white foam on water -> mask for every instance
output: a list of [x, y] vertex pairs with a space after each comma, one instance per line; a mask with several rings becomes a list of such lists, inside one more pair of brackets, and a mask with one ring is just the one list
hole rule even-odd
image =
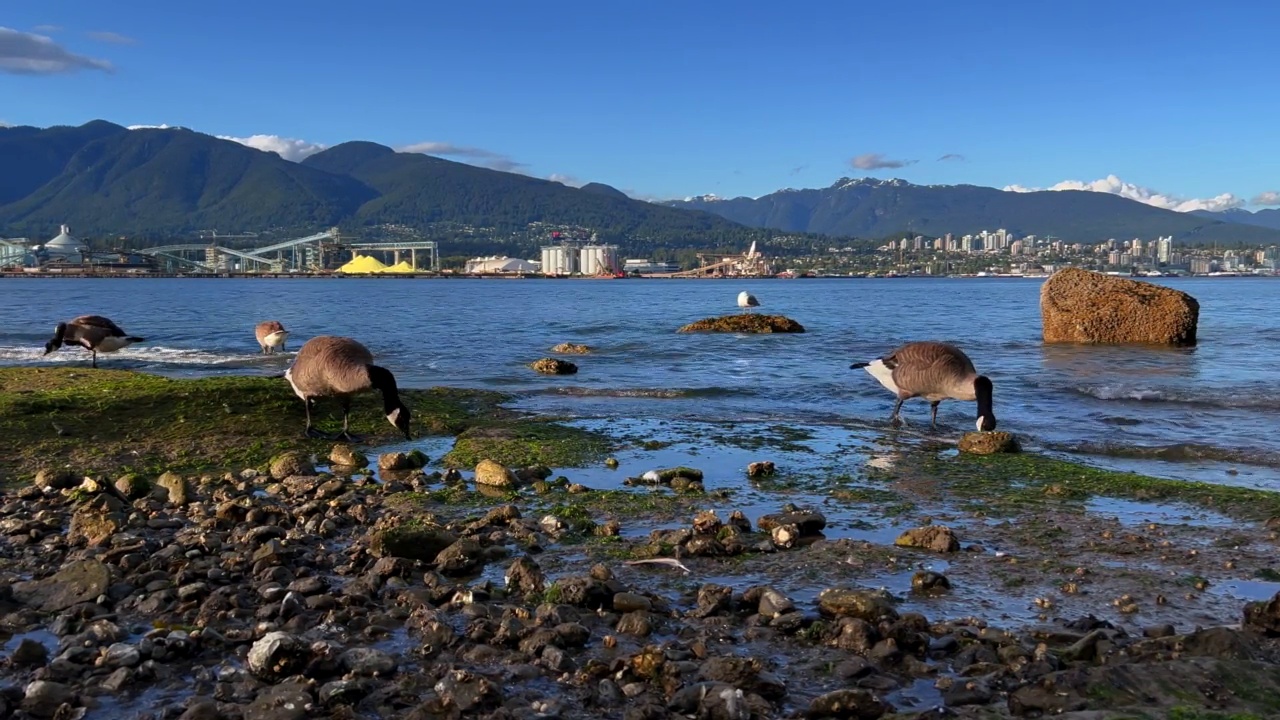
[[[270, 355], [255, 353], [222, 353], [200, 349], [137, 345], [111, 353], [98, 353], [99, 367], [109, 367], [112, 360], [123, 360], [134, 366], [139, 363], [157, 365], [218, 366], [273, 363], [292, 357], [293, 353], [277, 353]], [[43, 347], [17, 346], [0, 347], [0, 365], [49, 364], [88, 364], [92, 353], [77, 346], [67, 346], [45, 355]]]

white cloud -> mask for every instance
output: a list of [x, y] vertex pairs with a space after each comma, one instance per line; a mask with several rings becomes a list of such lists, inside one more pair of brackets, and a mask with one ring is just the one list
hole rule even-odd
[[1097, 192], [1116, 195], [1157, 207], [1182, 212], [1188, 212], [1197, 210], [1220, 211], [1241, 207], [1246, 203], [1228, 192], [1211, 198], [1189, 199], [1163, 194], [1148, 188], [1123, 181], [1115, 175], [1109, 175], [1105, 178], [1089, 182], [1069, 180], [1058, 183], [1048, 188], [1032, 188], [1016, 184], [1005, 186], [1004, 191], [1019, 192], [1077, 190]]
[[397, 148], [399, 152], [410, 153], [416, 153], [457, 158], [462, 158], [477, 165], [505, 172], [522, 172], [527, 167], [526, 163], [518, 162], [506, 155], [481, 148], [457, 145], [446, 142], [426, 141]]
[[1264, 191], [1252, 199], [1250, 203], [1254, 205], [1265, 206], [1280, 206], [1280, 191]]
[[149, 129], [185, 129], [178, 126], [173, 126], [166, 124], [152, 125], [141, 124], [137, 125], [131, 125], [126, 128], [130, 130]]
[[258, 134], [247, 137], [217, 136], [221, 139], [233, 141], [266, 152], [274, 152], [286, 160], [296, 162], [327, 148], [324, 144], [314, 143], [304, 140], [271, 135]]
[[567, 186], [574, 187], [581, 187], [584, 183], [579, 179], [570, 175], [558, 173], [553, 173], [545, 179], [555, 182], [558, 182]]
[[849, 162], [853, 168], [867, 170], [901, 168], [915, 163], [915, 160], [899, 160], [887, 158], [883, 153], [866, 153], [852, 158]]
[[2, 120], [0, 120], [0, 128], [5, 128], [12, 127], [14, 126], [10, 123], [6, 121]]
[[90, 38], [102, 42], [117, 44], [132, 44], [137, 43], [135, 39], [118, 33], [107, 31], [93, 31], [85, 34]]
[[74, 72], [80, 70], [94, 70], [113, 72], [113, 67], [108, 61], [75, 54], [64, 48], [45, 35], [23, 32], [0, 26], [0, 72], [29, 75], [45, 75]]
[[64, 29], [61, 26], [49, 24], [41, 24], [33, 27], [34, 32], [47, 35], [58, 32]]
[[967, 159], [964, 155], [956, 153], [947, 153], [938, 158], [938, 162], [949, 161], [958, 161], [962, 162]]

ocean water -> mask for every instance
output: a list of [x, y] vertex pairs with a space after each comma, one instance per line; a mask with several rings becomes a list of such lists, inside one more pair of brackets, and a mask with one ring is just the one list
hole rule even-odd
[[[936, 339], [958, 343], [993, 381], [999, 428], [1017, 433], [1028, 446], [1096, 464], [1165, 476], [1280, 489], [1280, 366], [1280, 329], [1271, 311], [1280, 305], [1280, 281], [1265, 278], [1165, 279], [1158, 281], [1189, 292], [1201, 302], [1199, 345], [1190, 349], [1048, 346], [1040, 342], [1039, 279], [837, 279], [833, 280], [407, 280], [77, 279], [0, 281], [0, 365], [88, 364], [88, 353], [76, 347], [42, 355], [55, 323], [82, 314], [104, 314], [148, 342], [98, 359], [101, 366], [185, 376], [234, 373], [280, 374], [302, 342], [315, 335], [336, 334], [359, 338], [406, 387], [441, 385], [498, 389], [517, 394], [524, 409], [592, 420], [755, 422], [890, 433], [887, 422], [894, 400], [872, 377], [848, 364], [874, 358], [909, 340]], [[737, 312], [736, 295], [745, 288], [760, 297], [763, 312], [787, 314], [809, 331], [794, 335], [678, 334], [677, 327], [702, 317]], [[541, 377], [526, 366], [560, 342], [586, 343], [598, 352], [577, 358], [578, 375]], [[279, 319], [291, 332], [286, 354], [260, 356], [252, 328], [263, 319]], [[939, 412], [940, 435], [953, 438], [974, 426], [975, 404], [944, 401]], [[918, 399], [903, 406], [911, 432], [928, 433], [928, 404]]]

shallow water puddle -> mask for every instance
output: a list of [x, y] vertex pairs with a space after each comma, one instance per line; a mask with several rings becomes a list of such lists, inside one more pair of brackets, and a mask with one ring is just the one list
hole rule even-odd
[[27, 632], [15, 634], [7, 638], [1, 650], [6, 657], [12, 654], [23, 641], [29, 639], [39, 643], [47, 649], [51, 658], [58, 653], [60, 642], [58, 637], [47, 630], [38, 629]]
[[1276, 582], [1256, 580], [1229, 580], [1209, 587], [1209, 592], [1223, 596], [1227, 596], [1247, 601], [1264, 601], [1269, 600], [1280, 592], [1280, 582]]
[[1240, 521], [1214, 511], [1181, 504], [1111, 498], [1097, 497], [1084, 502], [1087, 511], [1113, 517], [1126, 526], [1138, 526], [1153, 523], [1165, 525], [1182, 525], [1196, 527], [1235, 527], [1241, 525]]

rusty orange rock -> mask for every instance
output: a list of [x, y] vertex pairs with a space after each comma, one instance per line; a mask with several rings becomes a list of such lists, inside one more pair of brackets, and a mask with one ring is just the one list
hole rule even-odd
[[1048, 343], [1153, 344], [1186, 346], [1196, 344], [1199, 302], [1185, 292], [1157, 285], [1076, 268], [1068, 268], [1054, 274], [1042, 285], [1040, 302], [1043, 327], [1043, 340]]

